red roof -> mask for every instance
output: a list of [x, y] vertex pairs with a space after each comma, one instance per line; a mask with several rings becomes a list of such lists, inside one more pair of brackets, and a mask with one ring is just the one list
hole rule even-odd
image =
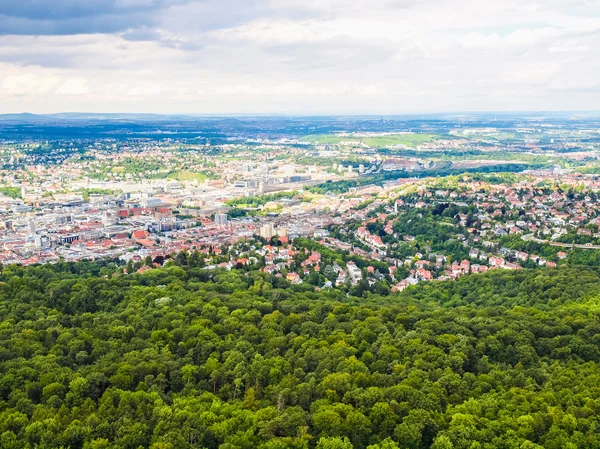
[[142, 239], [146, 238], [150, 236], [150, 234], [148, 231], [144, 230], [137, 230], [133, 232], [132, 237], [136, 239]]

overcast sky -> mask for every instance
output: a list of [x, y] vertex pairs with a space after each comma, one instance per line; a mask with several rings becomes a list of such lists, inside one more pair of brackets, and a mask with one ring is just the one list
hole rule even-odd
[[35, 0], [0, 0], [0, 112], [27, 112], [41, 113], [70, 111], [184, 113], [268, 113], [313, 114], [402, 113], [480, 111], [600, 110], [600, 0]]

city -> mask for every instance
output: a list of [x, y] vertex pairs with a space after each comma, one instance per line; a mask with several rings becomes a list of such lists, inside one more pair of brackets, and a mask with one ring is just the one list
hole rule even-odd
[[[498, 269], [581, 264], [596, 257], [598, 233], [596, 197], [600, 189], [599, 138], [594, 118], [573, 125], [552, 117], [539, 119], [514, 118], [501, 123], [502, 128], [487, 126], [489, 118], [441, 122], [436, 134], [407, 131], [356, 132], [351, 130], [327, 135], [300, 135], [294, 130], [280, 131], [272, 138], [258, 138], [249, 130], [233, 140], [224, 132], [219, 143], [198, 145], [185, 138], [133, 139], [86, 141], [65, 137], [52, 141], [5, 141], [0, 149], [3, 154], [0, 241], [0, 263], [21, 265], [106, 259], [143, 271], [173, 261], [178, 253], [199, 253], [207, 269], [233, 269], [240, 263], [286, 279], [293, 284], [309, 282], [318, 287], [340, 288], [360, 294], [376, 286], [379, 293], [396, 292], [422, 281], [456, 279], [462, 275]], [[323, 266], [320, 248], [337, 254]], [[401, 120], [385, 126], [407, 126]], [[504, 176], [492, 173], [497, 170], [507, 170]]]

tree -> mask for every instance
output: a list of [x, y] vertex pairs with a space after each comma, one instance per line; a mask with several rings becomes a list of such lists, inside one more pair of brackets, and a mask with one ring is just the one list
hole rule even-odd
[[316, 449], [353, 449], [354, 446], [351, 443], [347, 438], [341, 438], [337, 437], [329, 438], [323, 437], [318, 440], [316, 447]]
[[119, 271], [115, 260], [22, 267], [10, 265], [3, 269], [0, 282], [0, 447], [145, 448], [261, 448], [355, 447], [376, 449], [423, 448], [596, 448], [600, 440], [595, 424], [600, 415], [597, 387], [600, 382], [600, 327], [594, 305], [600, 286], [600, 272], [593, 267], [498, 271], [447, 282], [425, 283], [386, 298], [368, 293], [360, 299], [335, 289], [318, 290], [308, 285], [296, 286], [252, 268], [246, 273], [172, 265], [143, 274], [104, 276]]
[[196, 377], [198, 373], [198, 367], [194, 365], [189, 364], [185, 364], [181, 369], [181, 373], [182, 379], [186, 384], [191, 384], [195, 382], [196, 381]]
[[182, 267], [188, 265], [188, 255], [186, 251], [180, 251], [175, 257], [175, 264]]
[[454, 449], [454, 446], [450, 439], [446, 436], [445, 435], [441, 435], [436, 438], [433, 443], [431, 447], [433, 449]]
[[398, 445], [392, 440], [389, 438], [387, 438], [380, 443], [373, 445], [371, 445], [367, 446], [367, 449], [400, 449]]

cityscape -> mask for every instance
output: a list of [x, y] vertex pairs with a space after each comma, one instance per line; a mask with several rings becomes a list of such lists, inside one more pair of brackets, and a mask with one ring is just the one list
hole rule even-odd
[[[2, 146], [1, 244], [0, 263], [22, 265], [107, 259], [140, 272], [170, 263], [178, 253], [199, 253], [207, 269], [234, 269], [240, 264], [288, 279], [292, 284], [308, 282], [319, 288], [370, 289], [377, 285], [381, 293], [400, 291], [419, 282], [450, 279], [490, 270], [580, 264], [586, 259], [596, 260], [599, 238], [597, 196], [600, 186], [599, 119], [566, 117], [444, 118], [432, 125], [427, 121], [390, 119], [383, 123], [369, 118], [340, 125], [331, 119], [318, 125], [346, 129], [325, 134], [305, 134], [295, 128], [314, 129], [305, 119], [266, 138], [255, 134], [241, 119], [234, 133], [225, 126], [209, 141], [198, 143], [198, 138], [119, 137], [93, 140], [64, 136], [50, 142], [25, 138], [5, 141]], [[28, 132], [6, 119], [1, 126], [11, 133]], [[323, 266], [320, 248], [340, 259]], [[63, 126], [64, 134], [74, 131], [46, 117], [47, 126]], [[77, 126], [85, 126], [83, 119], [70, 119]], [[386, 131], [363, 131], [369, 127], [391, 129]]]

